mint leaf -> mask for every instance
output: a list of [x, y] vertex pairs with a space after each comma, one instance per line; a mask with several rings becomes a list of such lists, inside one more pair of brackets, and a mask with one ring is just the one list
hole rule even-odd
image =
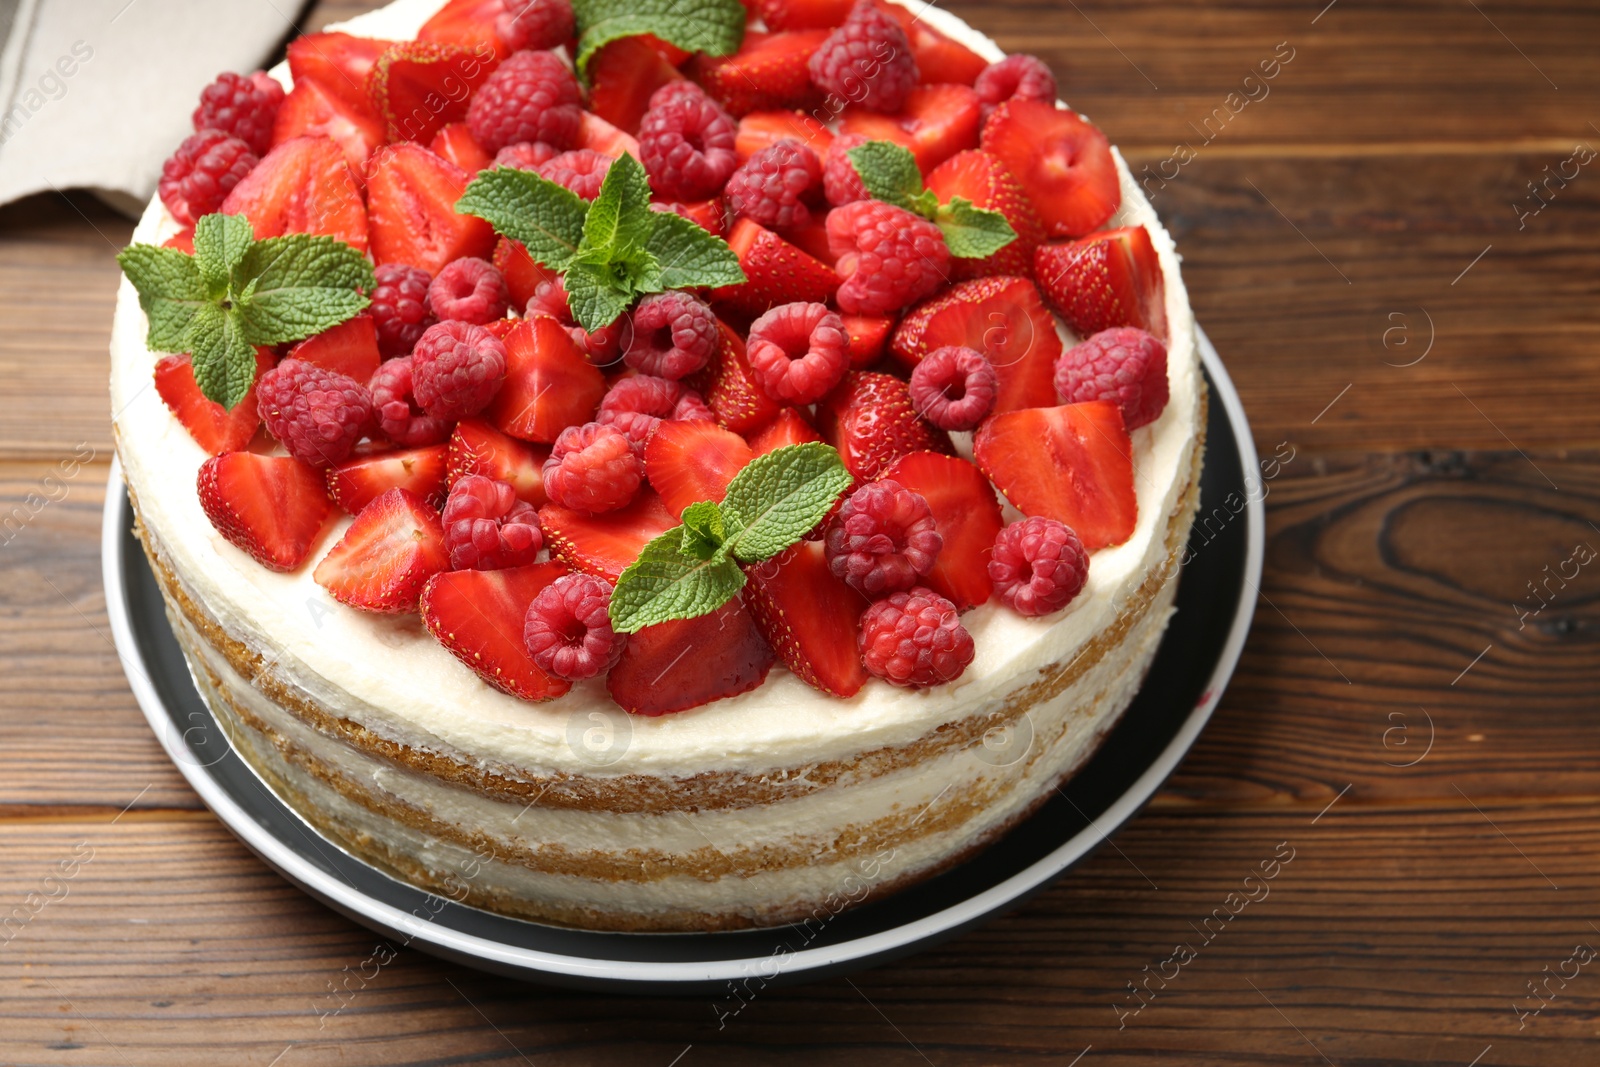
[[1003, 214], [975, 207], [971, 202], [961, 197], [955, 197], [945, 206], [938, 208], [934, 221], [943, 234], [951, 255], [960, 258], [981, 259], [991, 255], [1015, 240], [1017, 235]]
[[331, 237], [291, 234], [255, 242], [244, 255], [235, 272], [235, 283], [248, 278], [242, 289], [234, 292], [230, 303], [247, 340], [253, 344], [272, 344], [306, 338], [343, 322], [366, 308], [371, 301], [358, 289], [370, 289], [374, 283], [370, 262], [352, 247]]
[[194, 246], [194, 261], [212, 297], [221, 297], [226, 291], [235, 271], [254, 242], [253, 230], [245, 216], [215, 213], [202, 217], [196, 224], [193, 240]]
[[619, 283], [605, 264], [597, 264], [588, 260], [574, 260], [569, 266], [563, 278], [573, 316], [584, 329], [592, 331], [608, 326], [629, 309], [634, 297], [634, 290], [625, 283]]
[[747, 280], [736, 255], [726, 243], [690, 220], [670, 211], [655, 212], [647, 248], [660, 266], [662, 290], [699, 286], [714, 287], [740, 284]]
[[153, 351], [178, 352], [186, 350], [185, 333], [197, 310], [211, 301], [208, 290], [193, 257], [178, 250], [136, 243], [124, 249], [117, 257], [118, 263], [137, 291], [140, 305], [148, 319], [147, 345]]
[[723, 512], [740, 530], [728, 540], [732, 554], [743, 562], [755, 562], [772, 556], [799, 541], [823, 519], [841, 494], [853, 483], [836, 450], [817, 441], [778, 449], [754, 460], [733, 477], [722, 505]]
[[898, 144], [879, 140], [865, 143], [849, 150], [847, 154], [869, 195], [873, 198], [911, 210], [924, 190], [923, 178], [914, 156], [909, 150]]
[[714, 502], [708, 500], [694, 503], [688, 506], [681, 515], [684, 533], [681, 549], [686, 555], [703, 560], [709, 560], [716, 556], [727, 540], [728, 530], [725, 518], [721, 510]]
[[727, 55], [737, 51], [743, 39], [747, 13], [740, 0], [574, 0], [573, 6], [579, 36], [576, 66], [580, 76], [586, 77], [589, 60], [600, 47], [621, 37], [651, 34], [688, 51], [716, 55]]
[[244, 398], [254, 380], [257, 365], [253, 346], [245, 340], [237, 315], [224, 310], [216, 304], [205, 304], [197, 309], [186, 332], [183, 348], [191, 352], [194, 377], [204, 396], [231, 410]]
[[652, 212], [650, 208], [651, 189], [643, 166], [630, 154], [625, 154], [611, 162], [597, 198], [591, 204], [584, 222], [582, 246], [587, 250], [606, 250], [614, 258], [631, 247], [644, 248], [653, 228]]
[[698, 559], [682, 551], [686, 528], [678, 525], [650, 542], [619, 578], [612, 595], [609, 612], [614, 630], [620, 633], [634, 633], [647, 626], [675, 619], [693, 618], [716, 610], [735, 596], [744, 585], [745, 575], [736, 562], [719, 552], [709, 559]]
[[505, 167], [478, 173], [455, 205], [457, 211], [483, 218], [501, 234], [524, 244], [532, 258], [551, 270], [564, 270], [582, 242], [589, 204], [573, 192], [534, 173]]

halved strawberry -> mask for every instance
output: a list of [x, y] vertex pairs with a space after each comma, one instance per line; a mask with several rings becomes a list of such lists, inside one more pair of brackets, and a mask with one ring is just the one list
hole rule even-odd
[[913, 366], [927, 353], [944, 346], [960, 345], [976, 349], [990, 360], [999, 378], [995, 412], [1055, 404], [1053, 370], [1063, 348], [1054, 320], [1033, 282], [1023, 277], [995, 276], [959, 283], [943, 294], [915, 307], [902, 320], [891, 341], [891, 351], [904, 365]]
[[[230, 410], [204, 396], [194, 378], [191, 357], [187, 354], [165, 356], [156, 363], [153, 382], [160, 397], [197, 443], [212, 456], [243, 449], [251, 442], [260, 424], [253, 384], [242, 400]], [[257, 378], [274, 365], [270, 349], [257, 348]]]
[[392, 488], [405, 489], [435, 507], [443, 507], [446, 490], [447, 449], [444, 444], [409, 449], [377, 451], [360, 454], [327, 470], [328, 495], [338, 505], [352, 515], [358, 514], [375, 499]]
[[287, 358], [299, 359], [347, 376], [360, 383], [367, 383], [382, 361], [378, 346], [374, 321], [370, 314], [363, 312], [323, 332], [296, 344], [289, 350]]
[[796, 301], [826, 302], [832, 298], [841, 281], [831, 266], [807, 254], [779, 236], [747, 218], [741, 218], [734, 225], [727, 242], [739, 259], [747, 280], [739, 285], [714, 289], [711, 294], [714, 301], [751, 316], [759, 315], [775, 306]]
[[766, 426], [752, 435], [748, 444], [755, 457], [763, 455], [782, 447], [810, 442], [822, 441], [822, 437], [799, 410], [790, 407], [784, 409]]
[[378, 57], [395, 45], [395, 41], [355, 36], [339, 32], [307, 34], [296, 38], [287, 45], [287, 57], [291, 75], [296, 86], [306, 79], [313, 79], [340, 98], [348, 107], [373, 119], [378, 118], [367, 92], [367, 78]]
[[498, 428], [515, 437], [540, 443], [552, 444], [563, 429], [590, 421], [607, 387], [602, 373], [587, 361], [564, 326], [550, 315], [536, 314], [514, 326], [503, 342], [506, 349], [507, 371], [503, 385], [484, 416]]
[[952, 446], [947, 434], [928, 423], [915, 412], [906, 381], [887, 374], [868, 372], [850, 372], [836, 389], [817, 405], [817, 426], [824, 439], [838, 450], [847, 469], [858, 478], [870, 481], [901, 456], [916, 451], [952, 452]]
[[532, 662], [524, 640], [525, 620], [529, 605], [537, 594], [569, 570], [562, 564], [554, 561], [507, 569], [447, 571], [433, 576], [423, 588], [419, 606], [424, 624], [439, 643], [495, 688], [528, 701], [545, 701], [564, 695], [570, 688], [570, 682], [548, 675]]
[[579, 129], [574, 148], [591, 150], [614, 159], [626, 154], [639, 158], [640, 150], [637, 138], [593, 112], [584, 111], [581, 116]]
[[997, 536], [1004, 525], [1000, 506], [989, 480], [973, 464], [962, 458], [918, 451], [902, 457], [884, 471], [881, 478], [894, 480], [926, 499], [943, 542], [931, 571], [923, 579], [925, 585], [948, 598], [962, 611], [987, 602], [993, 590], [987, 570]]
[[434, 575], [450, 568], [439, 512], [419, 496], [396, 487], [383, 493], [363, 508], [338, 542], [315, 568], [313, 579], [340, 602], [365, 611], [400, 614], [416, 612], [423, 586]]
[[1137, 511], [1131, 444], [1119, 406], [1113, 401], [1098, 401], [1010, 412], [989, 418], [978, 430], [974, 439], [975, 461], [1013, 505], [1026, 515], [1057, 519], [1075, 530], [1088, 552], [1126, 541], [1136, 527]]
[[965, 198], [978, 208], [998, 212], [1004, 216], [1017, 235], [1015, 239], [995, 253], [983, 259], [952, 259], [952, 273], [958, 280], [999, 274], [1028, 276], [1032, 274], [1035, 249], [1045, 240], [1044, 228], [1021, 185], [995, 155], [978, 150], [959, 152], [928, 173], [926, 185], [944, 204], [956, 197]]
[[734, 476], [755, 457], [750, 445], [738, 434], [705, 420], [665, 420], [659, 423], [646, 444], [644, 456], [646, 476], [670, 512], [679, 518], [690, 504], [706, 500], [721, 503]]
[[492, 227], [482, 219], [457, 213], [454, 206], [473, 176], [422, 146], [407, 142], [381, 147], [370, 160], [367, 186], [372, 251], [375, 263], [404, 262], [434, 274], [454, 260], [468, 256], [486, 258], [492, 254], [496, 238]]
[[514, 307], [521, 312], [532, 297], [538, 285], [545, 281], [557, 278], [556, 272], [550, 271], [532, 259], [523, 244], [501, 236], [496, 244], [492, 262], [501, 273]]
[[342, 149], [354, 175], [363, 175], [367, 159], [385, 139], [383, 124], [366, 109], [358, 109], [316, 78], [309, 75], [297, 81], [278, 110], [273, 133], [273, 145], [280, 144], [299, 136], [324, 136], [332, 138]]
[[684, 216], [715, 236], [722, 237], [726, 232], [726, 218], [722, 200], [717, 198], [689, 203], [674, 202], [670, 203], [656, 201], [653, 206], [659, 210], [672, 210]]
[[647, 109], [650, 97], [656, 89], [672, 81], [681, 80], [683, 75], [643, 38], [630, 36], [617, 39], [606, 44], [592, 55], [588, 68], [590, 81], [589, 110], [629, 134], [638, 134], [640, 120]]
[[820, 158], [824, 160], [833, 141], [833, 134], [815, 118], [796, 110], [753, 111], [739, 120], [735, 151], [741, 163], [760, 150], [785, 139], [794, 139], [811, 148]]
[[194, 226], [186, 226], [175, 233], [162, 243], [162, 247], [176, 249], [190, 255], [194, 255]]
[[453, 44], [409, 41], [398, 43], [380, 55], [368, 76], [367, 88], [372, 107], [384, 124], [389, 142], [410, 141], [428, 143], [443, 125], [465, 119], [472, 92], [492, 73], [498, 62], [496, 51]]
[[483, 47], [491, 51], [485, 53], [503, 58], [511, 54], [514, 45], [498, 32], [497, 24], [507, 12], [506, 0], [449, 0], [422, 25], [417, 34], [417, 40], [458, 46], [470, 49]]
[[820, 95], [810, 80], [808, 61], [829, 35], [829, 31], [820, 29], [770, 33], [748, 31], [739, 50], [732, 55], [719, 57], [699, 56], [692, 62], [699, 83], [734, 116], [739, 117], [751, 112], [805, 106]]
[[767, 27], [774, 30], [829, 29], [839, 26], [848, 18], [856, 0], [754, 0], [748, 5], [758, 13]]
[[291, 233], [323, 234], [337, 238], [364, 252], [368, 247], [367, 219], [360, 188], [339, 145], [325, 137], [296, 137], [275, 147], [230, 192], [219, 209], [226, 214], [244, 214], [251, 223], [254, 236], [259, 240]]
[[595, 575], [614, 583], [650, 541], [678, 525], [678, 519], [652, 490], [644, 487], [627, 507], [601, 515], [591, 515], [548, 503], [539, 508], [540, 525], [552, 555], [579, 571]]
[[790, 227], [781, 231], [782, 238], [825, 265], [832, 265], [836, 261], [829, 241], [826, 223], [827, 214], [821, 211], [812, 213], [808, 221], [802, 226]]
[[982, 119], [981, 103], [975, 91], [962, 84], [919, 85], [910, 92], [900, 115], [890, 116], [857, 107], [847, 108], [841, 119], [839, 132], [860, 134], [874, 140], [888, 140], [912, 150], [920, 168], [925, 174], [957, 152], [977, 147]]
[[198, 498], [208, 518], [225, 539], [269, 569], [288, 572], [299, 567], [315, 547], [331, 510], [321, 473], [299, 460], [286, 456], [271, 456], [239, 451], [213, 457], [200, 467], [197, 482]]
[[1041, 245], [1035, 253], [1035, 274], [1050, 301], [1076, 334], [1084, 338], [1107, 328], [1136, 325], [1162, 340], [1167, 340], [1164, 275], [1147, 229], [1141, 226], [1113, 229], [1075, 241]]
[[736, 433], [742, 434], [761, 428], [778, 414], [779, 406], [756, 383], [747, 360], [745, 343], [742, 337], [725, 323], [719, 322], [723, 342], [719, 352], [704, 370], [692, 377], [690, 384], [700, 392], [720, 423]]
[[917, 14], [898, 4], [878, 0], [876, 6], [888, 13], [898, 21], [907, 35], [922, 84], [949, 83], [971, 86], [979, 75], [989, 64], [983, 57], [936, 30]]
[[831, 574], [821, 541], [802, 541], [772, 559], [748, 567], [743, 599], [762, 636], [791, 671], [812, 687], [835, 697], [852, 697], [869, 679], [858, 648], [859, 619], [868, 602], [858, 591]]
[[630, 635], [620, 659], [607, 675], [606, 685], [613, 699], [628, 713], [654, 716], [680, 711], [752, 690], [765, 680], [775, 656], [737, 596], [714, 612], [694, 618], [660, 623]]
[[849, 340], [849, 364], [852, 369], [863, 369], [876, 363], [886, 352], [890, 336], [896, 324], [896, 319], [892, 317], [863, 315], [841, 315]]
[[457, 166], [470, 175], [475, 175], [492, 164], [494, 158], [478, 145], [465, 122], [454, 122], [441, 127], [434, 136], [429, 146], [431, 151]]
[[1075, 237], [1093, 232], [1109, 220], [1121, 203], [1120, 180], [1106, 135], [1069, 109], [1057, 109], [1053, 103], [1035, 100], [1012, 99], [995, 110], [982, 127], [981, 147], [999, 158], [1024, 189], [1046, 229], [1051, 235]]
[[447, 463], [447, 482], [451, 485], [468, 474], [482, 475], [511, 485], [519, 499], [538, 507], [546, 502], [541, 469], [551, 450], [528, 444], [502, 433], [484, 419], [470, 418], [458, 422], [448, 444]]

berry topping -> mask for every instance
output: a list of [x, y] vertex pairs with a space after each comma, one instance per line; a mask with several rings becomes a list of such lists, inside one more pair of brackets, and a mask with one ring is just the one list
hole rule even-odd
[[908, 589], [931, 570], [943, 543], [926, 499], [892, 480], [881, 480], [863, 485], [848, 496], [827, 529], [825, 543], [827, 560], [832, 573], [869, 597]]
[[957, 610], [950, 601], [926, 588], [916, 587], [908, 591], [896, 593], [869, 606], [861, 617], [860, 651], [868, 671], [899, 687], [925, 688], [949, 682], [959, 677], [976, 655], [973, 639], [961, 622]]
[[847, 469], [859, 479], [869, 480], [878, 476], [884, 469], [902, 456], [917, 451], [952, 452], [948, 435], [930, 425], [915, 412], [907, 383], [891, 375], [871, 372], [851, 372], [835, 391], [817, 405], [818, 428], [825, 440], [837, 448]]
[[561, 277], [557, 276], [539, 282], [526, 304], [526, 315], [543, 314], [557, 319], [569, 335], [579, 353], [594, 367], [605, 367], [615, 363], [632, 344], [632, 319], [623, 313], [612, 324], [590, 332], [576, 323], [571, 311], [569, 297]]
[[912, 152], [920, 169], [926, 173], [956, 153], [978, 147], [982, 117], [981, 103], [976, 93], [966, 85], [948, 84], [919, 85], [909, 93], [902, 111], [893, 116], [857, 107], [847, 108], [840, 121], [840, 135], [860, 134], [872, 140], [883, 140], [898, 144]]
[[562, 563], [550, 562], [511, 569], [448, 571], [433, 576], [424, 587], [419, 606], [423, 622], [438, 642], [494, 688], [529, 701], [547, 701], [565, 694], [571, 686], [566, 681], [552, 677], [535, 665], [525, 643], [524, 627], [529, 604], [538, 593], [568, 571]]
[[[387, 141], [429, 143], [443, 126], [466, 119], [469, 100], [494, 67], [480, 51], [481, 46], [404, 40], [391, 46], [376, 61], [365, 83], [373, 109], [383, 122]], [[494, 150], [475, 137], [486, 150]]]
[[448, 569], [449, 560], [438, 511], [408, 490], [390, 489], [366, 506], [356, 517], [341, 539], [316, 567], [313, 575], [316, 582], [342, 603], [363, 610], [382, 613], [409, 613], [417, 611], [422, 589], [431, 576]]
[[522, 51], [513, 53], [487, 78], [472, 100], [466, 119], [474, 137], [486, 151], [497, 152], [510, 143], [541, 141], [561, 150], [569, 147], [577, 140], [582, 114], [580, 90], [573, 72], [551, 51]]
[[743, 599], [761, 633], [787, 667], [809, 685], [827, 694], [842, 697], [853, 696], [867, 680], [856, 640], [857, 623], [867, 602], [858, 592], [830, 573], [822, 544], [804, 540], [775, 557], [749, 568]]
[[876, 363], [887, 351], [891, 335], [896, 325], [895, 318], [882, 316], [842, 315], [842, 320], [849, 338], [849, 364], [852, 369], [864, 369]]
[[679, 407], [690, 395], [703, 406], [698, 394], [678, 381], [646, 374], [637, 374], [618, 379], [601, 400], [595, 421], [616, 426], [641, 454], [646, 442], [660, 420], [684, 417], [678, 413]]
[[191, 117], [195, 131], [216, 130], [243, 141], [257, 155], [265, 154], [271, 145], [274, 126], [278, 111], [285, 98], [285, 91], [277, 81], [261, 70], [247, 76], [225, 72], [202, 91], [199, 105]]
[[298, 137], [277, 145], [230, 191], [217, 210], [227, 214], [242, 214], [250, 221], [254, 238], [264, 239], [289, 233], [308, 233], [332, 236], [363, 252], [368, 246], [368, 213], [363, 207], [361, 191], [338, 144], [326, 137]]
[[561, 433], [543, 470], [545, 491], [550, 501], [572, 510], [596, 514], [612, 511], [626, 506], [638, 491], [643, 475], [642, 464], [627, 436], [613, 426], [596, 422], [568, 428]]
[[852, 149], [866, 143], [870, 140], [866, 135], [857, 133], [844, 133], [835, 138], [828, 152], [823, 172], [823, 188], [828, 203], [836, 207], [871, 198], [848, 153]]
[[507, 368], [505, 381], [485, 416], [499, 429], [515, 437], [540, 443], [552, 443], [564, 429], [590, 421], [605, 390], [605, 381], [599, 371], [589, 363], [561, 322], [547, 315], [536, 314], [516, 324], [504, 338]]
[[354, 516], [388, 489], [403, 488], [434, 505], [443, 504], [446, 494], [447, 470], [447, 449], [443, 444], [412, 449], [357, 453], [348, 460], [329, 469], [327, 473], [328, 495], [344, 510]]
[[493, 157], [492, 167], [506, 167], [528, 171], [536, 171], [546, 163], [560, 154], [554, 147], [542, 142], [520, 142], [502, 147]]
[[767, 33], [747, 31], [737, 52], [728, 56], [700, 56], [693, 61], [692, 70], [707, 92], [734, 116], [742, 116], [754, 111], [810, 106], [817, 102], [818, 94], [812, 83], [808, 68], [809, 60], [829, 34], [825, 31], [810, 31]]
[[798, 300], [824, 302], [833, 299], [840, 278], [833, 268], [748, 218], [741, 218], [734, 225], [728, 237], [728, 244], [737, 256], [747, 280], [742, 284], [713, 290], [713, 302], [753, 316], [780, 304]]
[[361, 313], [290, 347], [286, 358], [302, 360], [334, 372], [346, 375], [362, 383], [368, 382], [382, 361], [378, 344], [376, 327], [371, 314]]
[[1101, 331], [1065, 352], [1056, 363], [1055, 386], [1062, 403], [1069, 404], [1093, 400], [1109, 400], [1118, 404], [1122, 411], [1126, 427], [1130, 431], [1154, 421], [1168, 403], [1167, 352], [1162, 342], [1139, 328], [1121, 327]]
[[363, 93], [358, 103], [354, 102], [315, 75], [296, 76], [294, 86], [278, 110], [272, 133], [272, 143], [278, 144], [299, 136], [328, 137], [338, 143], [354, 173], [362, 173], [373, 151], [385, 141], [385, 128]]
[[624, 354], [625, 363], [646, 375], [679, 380], [703, 368], [721, 345], [717, 321], [709, 306], [688, 292], [670, 291], [645, 297], [632, 312], [633, 341]]
[[[480, 218], [456, 212], [454, 208], [473, 176], [422, 146], [410, 143], [389, 144], [375, 152], [368, 166], [367, 197], [372, 253], [376, 264], [406, 263], [435, 275], [452, 261], [468, 256], [489, 257], [497, 241], [492, 227]], [[352, 192], [359, 203], [359, 192]]]
[[821, 437], [803, 414], [795, 408], [784, 408], [770, 423], [750, 436], [749, 443], [754, 455], [759, 456], [783, 447], [810, 442], [821, 441]]
[[[154, 383], [158, 394], [195, 441], [212, 456], [244, 449], [255, 435], [260, 424], [254, 386], [234, 408], [228, 409], [204, 396], [194, 376], [191, 357], [186, 354], [165, 355], [157, 362], [154, 372]], [[257, 349], [257, 377], [273, 365], [269, 349]]]
[[575, 36], [575, 16], [570, 0], [501, 0], [502, 12], [495, 18], [494, 29], [510, 52], [530, 49], [541, 50], [558, 48]]
[[543, 544], [536, 508], [518, 498], [512, 486], [480, 475], [466, 475], [451, 486], [442, 514], [445, 542], [452, 569], [492, 570], [523, 566], [534, 562]]
[[528, 607], [524, 627], [524, 640], [533, 661], [539, 668], [558, 678], [575, 681], [594, 677], [610, 669], [620, 657], [627, 643], [627, 636], [613, 631], [608, 614], [612, 590], [610, 582], [589, 574], [569, 574], [557, 579], [538, 593]]
[[450, 433], [449, 421], [426, 415], [415, 399], [412, 356], [405, 356], [383, 362], [369, 383], [373, 414], [383, 435], [397, 445], [404, 447], [418, 447], [444, 442]]
[[283, 444], [293, 456], [314, 467], [326, 467], [343, 461], [366, 431], [373, 414], [372, 398], [365, 386], [350, 378], [298, 359], [287, 359], [261, 376], [256, 385], [258, 411], [269, 432]]
[[1089, 558], [1078, 536], [1066, 525], [1053, 519], [1035, 516], [1011, 524], [1002, 529], [995, 541], [987, 570], [1002, 601], [1022, 616], [1040, 616], [1059, 610], [1072, 601], [1083, 587], [1087, 577]]
[[654, 195], [664, 200], [699, 201], [720, 193], [738, 164], [735, 148], [737, 128], [734, 118], [690, 82], [671, 82], [657, 91], [640, 123], [639, 140], [641, 159], [646, 168]]
[[951, 258], [940, 229], [933, 223], [899, 207], [875, 200], [853, 202], [830, 212], [827, 221], [828, 240], [836, 261], [836, 269], [843, 282], [836, 295], [839, 308], [850, 313], [879, 314], [900, 309], [931, 294], [948, 280]]
[[755, 457], [752, 449], [740, 436], [709, 420], [662, 420], [649, 437], [644, 450], [645, 470], [650, 483], [670, 512], [680, 517], [688, 505], [705, 500], [721, 503], [734, 476]]
[[655, 91], [668, 83], [682, 80], [682, 74], [643, 37], [623, 37], [609, 42], [595, 51], [589, 61], [589, 110], [601, 119], [630, 134], [638, 131], [640, 122]]
[[451, 483], [474, 473], [511, 485], [518, 498], [538, 507], [546, 501], [543, 485], [542, 467], [549, 450], [535, 447], [504, 434], [483, 419], [466, 419], [457, 424], [448, 444], [446, 478]]
[[310, 553], [320, 535], [331, 508], [322, 479], [315, 469], [290, 456], [268, 456], [240, 451], [214, 457], [201, 466], [197, 481], [198, 498], [209, 520], [226, 540], [271, 570], [290, 571], [299, 567]]
[[1013, 99], [1042, 101], [1053, 105], [1057, 98], [1057, 82], [1049, 66], [1035, 56], [1018, 53], [990, 65], [978, 76], [973, 86], [984, 105], [985, 115], [999, 105]]
[[993, 588], [986, 568], [1003, 521], [999, 502], [988, 478], [971, 463], [959, 457], [917, 451], [900, 458], [885, 471], [882, 478], [895, 481], [926, 499], [943, 543], [933, 567], [925, 576], [922, 584], [951, 600], [962, 611], [989, 601]]
[[840, 316], [821, 303], [789, 303], [766, 312], [751, 325], [747, 345], [747, 357], [756, 382], [769, 397], [782, 404], [809, 405], [820, 399], [838, 384], [848, 368], [849, 339]]
[[909, 387], [912, 401], [917, 411], [932, 424], [945, 431], [968, 431], [976, 428], [994, 409], [998, 379], [994, 368], [983, 355], [966, 346], [945, 346], [926, 355], [912, 371]]
[[427, 303], [431, 279], [427, 272], [404, 263], [392, 262], [375, 267], [375, 286], [371, 294], [370, 313], [376, 327], [379, 351], [386, 358], [408, 354], [422, 334], [436, 320]]
[[908, 38], [900, 23], [867, 0], [859, 0], [844, 23], [828, 37], [811, 57], [808, 66], [811, 79], [816, 86], [840, 99], [852, 101], [875, 111], [895, 112], [900, 110], [908, 94], [917, 85], [919, 74]]
[[820, 182], [822, 174], [821, 162], [813, 150], [796, 140], [786, 139], [754, 153], [731, 177], [725, 189], [729, 207], [735, 214], [747, 217], [765, 226], [781, 229], [803, 226], [810, 220], [810, 212], [804, 201]]
[[1116, 326], [1137, 326], [1164, 340], [1167, 335], [1164, 276], [1148, 231], [1142, 226], [1107, 230], [1074, 242], [1043, 244], [1035, 251], [1035, 273], [1050, 302], [1078, 335], [1085, 337]]
[[554, 156], [538, 167], [538, 172], [542, 177], [561, 185], [587, 200], [592, 201], [598, 196], [605, 177], [612, 162], [612, 158], [590, 149], [574, 149]]
[[428, 415], [443, 422], [452, 422], [480, 413], [494, 398], [506, 375], [506, 351], [500, 340], [483, 327], [466, 322], [446, 321], [430, 327], [418, 341], [411, 356], [414, 398]]
[[483, 325], [503, 317], [506, 313], [509, 298], [503, 278], [499, 271], [486, 260], [474, 257], [464, 257], [445, 266], [430, 284], [427, 296], [429, 308], [438, 319]]
[[473, 138], [465, 121], [449, 123], [440, 129], [429, 144], [430, 150], [470, 174], [494, 166], [494, 159], [480, 147]]
[[1057, 236], [1079, 237], [1098, 229], [1114, 214], [1121, 202], [1120, 181], [1106, 136], [1071, 110], [1057, 109], [1053, 100], [1014, 99], [996, 109], [983, 125], [981, 147], [1000, 158], [1028, 195], [1048, 231]]
[[258, 163], [258, 157], [245, 142], [222, 131], [207, 129], [187, 137], [163, 165], [159, 185], [160, 199], [180, 224], [193, 225], [200, 217], [217, 211], [231, 191]]
[[927, 176], [926, 187], [945, 205], [960, 196], [977, 208], [1001, 213], [1016, 235], [1014, 239], [986, 258], [954, 258], [952, 265], [953, 277], [965, 279], [994, 275], [1028, 276], [1033, 273], [1035, 251], [1045, 237], [1042, 223], [1022, 187], [995, 155], [973, 149], [957, 153], [933, 169]]
[[540, 507], [540, 522], [552, 555], [578, 571], [601, 576], [614, 583], [625, 569], [635, 561], [648, 543], [678, 524], [678, 518], [666, 508], [654, 492], [646, 488], [627, 507], [597, 516], [569, 509], [552, 502]]
[[655, 716], [680, 711], [755, 689], [763, 683], [776, 657], [761, 635], [740, 598], [735, 598], [711, 613], [694, 618], [669, 621], [643, 628], [629, 637], [624, 653], [608, 674], [606, 684], [611, 697], [629, 713]]

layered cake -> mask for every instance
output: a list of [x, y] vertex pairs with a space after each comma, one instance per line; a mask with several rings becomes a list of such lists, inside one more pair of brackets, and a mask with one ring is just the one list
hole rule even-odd
[[1106, 137], [1056, 98], [1072, 94], [1033, 56], [1009, 56], [945, 11], [869, 0], [708, 0], [689, 15], [620, 15], [599, 0], [404, 0], [291, 45], [285, 66], [209, 86], [127, 251], [111, 350], [115, 438], [142, 540], [196, 683], [241, 757], [320, 834], [395, 877], [463, 903], [530, 920], [612, 931], [705, 931], [819, 920], [927, 877], [973, 854], [1033, 810], [1088, 759], [1138, 691], [1171, 614], [1180, 554], [1197, 502], [1206, 402], [1193, 321], [1172, 242]]

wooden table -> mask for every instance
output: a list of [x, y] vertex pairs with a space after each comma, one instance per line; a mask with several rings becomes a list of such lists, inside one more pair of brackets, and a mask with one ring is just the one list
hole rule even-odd
[[[1090, 861], [1023, 909], [935, 950], [869, 973], [761, 995], [721, 1030], [710, 998], [623, 999], [520, 986], [404, 950], [334, 1016], [328, 992], [373, 953], [375, 936], [304, 897], [250, 856], [186, 789], [135, 708], [107, 632], [97, 538], [109, 457], [105, 349], [125, 223], [85, 198], [36, 198], [0, 211], [0, 708], [0, 918], [20, 905], [31, 918], [0, 931], [0, 1062], [8, 1064], [770, 1064], [1577, 1064], [1597, 1061], [1600, 1000], [1600, 565], [1577, 563], [1600, 549], [1600, 161], [1600, 7], [1576, 0], [1525, 7], [1485, 0], [1212, 3], [964, 2], [949, 5], [1010, 49], [1037, 51], [1061, 73], [1065, 96], [1118, 142], [1178, 240], [1195, 308], [1238, 383], [1262, 454], [1293, 455], [1269, 483], [1266, 573], [1254, 628], [1235, 679], [1205, 736], [1152, 806]], [[1264, 862], [1293, 853], [1266, 895], [1205, 941], [1197, 928]], [[360, 5], [322, 5], [310, 27]], [[1179, 944], [1198, 948], [1181, 966], [1168, 962]]]

